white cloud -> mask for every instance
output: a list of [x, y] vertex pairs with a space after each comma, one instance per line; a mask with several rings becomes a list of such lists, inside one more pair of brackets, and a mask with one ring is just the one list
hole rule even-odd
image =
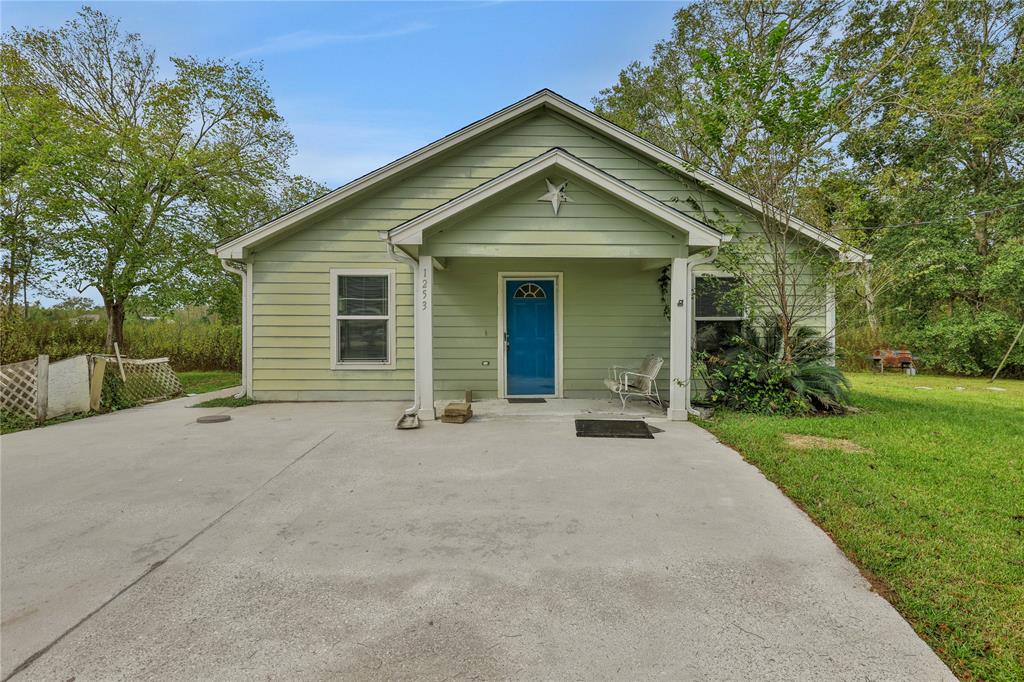
[[329, 45], [378, 40], [402, 36], [433, 28], [431, 24], [423, 22], [415, 22], [392, 29], [354, 33], [321, 32], [306, 30], [298, 31], [265, 39], [262, 44], [236, 53], [235, 57], [248, 57], [267, 54], [299, 51]]

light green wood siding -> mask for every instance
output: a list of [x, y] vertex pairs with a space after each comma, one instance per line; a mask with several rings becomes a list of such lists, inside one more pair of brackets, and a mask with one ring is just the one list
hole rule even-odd
[[559, 176], [550, 178], [554, 183], [569, 182], [566, 192], [572, 200], [562, 204], [556, 216], [550, 203], [537, 199], [548, 191], [544, 179], [537, 178], [510, 189], [457, 218], [427, 231], [422, 252], [437, 256], [568, 257], [646, 258], [671, 257], [686, 254], [687, 235], [630, 207], [604, 191], [576, 178]]
[[[413, 392], [413, 338], [411, 276], [408, 267], [390, 260], [378, 234], [445, 202], [557, 145], [638, 189], [690, 213], [689, 197], [710, 214], [716, 210], [730, 220], [740, 220], [744, 212], [693, 184], [666, 173], [638, 155], [555, 114], [540, 111], [388, 181], [255, 249], [250, 259], [253, 270], [253, 394], [259, 400], [411, 399]], [[608, 256], [610, 247], [619, 259], [661, 256], [679, 240], [619, 203], [601, 204], [599, 192], [575, 182], [568, 192], [578, 202], [564, 206], [557, 221], [543, 217], [551, 206], [534, 201], [542, 192], [534, 188], [521, 192], [511, 203], [492, 206], [466, 219], [460, 238], [453, 229], [437, 242], [466, 256], [501, 256], [535, 254], [509, 247], [538, 246], [529, 240], [544, 239], [544, 256], [566, 259], [513, 266], [450, 257], [448, 270], [437, 274], [435, 301], [435, 363], [438, 394], [454, 396], [465, 387], [493, 393], [496, 374], [496, 270], [559, 270], [565, 272], [565, 374], [567, 395], [600, 390], [606, 365], [637, 360], [648, 352], [668, 353], [668, 331], [655, 282], [657, 271], [640, 272], [636, 261], [590, 261], [585, 257]], [[391, 268], [397, 272], [397, 368], [392, 370], [334, 370], [330, 368], [330, 268]], [[493, 295], [481, 296], [476, 278], [486, 279]], [[491, 356], [490, 380], [479, 362]], [[463, 291], [453, 290], [460, 277], [469, 278]]]
[[641, 270], [638, 262], [625, 260], [583, 259], [453, 259], [446, 270], [434, 274], [434, 370], [435, 394], [438, 399], [459, 398], [467, 388], [480, 397], [496, 397], [499, 367], [498, 318], [499, 272], [561, 272], [563, 285], [563, 392], [566, 397], [592, 397], [608, 393], [602, 382], [612, 365], [637, 366], [647, 354], [656, 353], [667, 360], [658, 385], [667, 389], [669, 332], [657, 283], [657, 270]]

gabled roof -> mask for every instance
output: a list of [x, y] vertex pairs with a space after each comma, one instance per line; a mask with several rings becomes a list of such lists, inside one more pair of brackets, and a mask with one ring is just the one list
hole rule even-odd
[[631, 206], [656, 219], [687, 234], [691, 245], [700, 246], [717, 246], [731, 237], [682, 212], [675, 209], [560, 148], [552, 148], [546, 152], [421, 215], [407, 221], [385, 233], [388, 240], [397, 245], [422, 244], [423, 232], [514, 186], [556, 170], [571, 174], [613, 195]]
[[[221, 243], [212, 251], [222, 258], [242, 258], [244, 248], [257, 244], [323, 210], [362, 192], [373, 185], [515, 119], [542, 108], [547, 108], [602, 134], [651, 159], [672, 168], [739, 204], [758, 212], [764, 211], [764, 205], [756, 198], [705, 171], [693, 168], [674, 155], [549, 90], [544, 89], [487, 117], [465, 127], [310, 202], [251, 231]], [[870, 255], [846, 245], [838, 238], [794, 217], [790, 219], [790, 225], [806, 236], [842, 254], [845, 260], [858, 261], [869, 259]]]

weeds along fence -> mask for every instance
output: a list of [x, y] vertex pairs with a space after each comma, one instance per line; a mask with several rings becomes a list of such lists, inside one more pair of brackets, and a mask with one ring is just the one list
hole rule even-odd
[[112, 356], [98, 355], [94, 358], [104, 360], [105, 364], [102, 381], [107, 405], [113, 409], [154, 401], [181, 394], [184, 390], [180, 380], [171, 368], [168, 358], [139, 359], [119, 358]]
[[182, 384], [170, 365], [168, 358], [138, 359], [99, 355], [80, 355], [50, 364], [48, 355], [40, 355], [36, 359], [0, 366], [0, 415], [4, 423], [27, 425], [32, 422], [38, 423], [67, 414], [120, 409], [180, 395], [183, 391]]

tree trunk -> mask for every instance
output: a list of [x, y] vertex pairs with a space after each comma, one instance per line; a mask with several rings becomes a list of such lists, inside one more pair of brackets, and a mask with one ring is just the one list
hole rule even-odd
[[104, 304], [107, 317], [107, 321], [105, 345], [105, 351], [108, 355], [114, 352], [114, 343], [116, 342], [120, 348], [123, 348], [123, 328], [125, 311], [123, 301], [108, 299], [104, 296]]
[[14, 263], [14, 255], [12, 250], [9, 260], [5, 262], [6, 289], [5, 293], [6, 297], [5, 305], [8, 313], [14, 313], [18, 287], [17, 284], [16, 271]]
[[23, 315], [27, 320], [29, 308], [29, 302], [28, 293], [30, 277], [33, 265], [33, 251], [30, 245], [27, 251], [27, 255], [24, 267], [22, 278], [23, 311]]
[[867, 318], [873, 341], [879, 340], [879, 323], [876, 310], [875, 297], [875, 292], [872, 283], [871, 272], [870, 267], [865, 267], [863, 277], [864, 296], [863, 298], [866, 310]]
[[986, 224], [986, 220], [979, 220], [972, 215], [969, 219], [971, 223], [974, 237], [978, 254], [984, 257], [988, 255], [989, 247], [989, 239]]

